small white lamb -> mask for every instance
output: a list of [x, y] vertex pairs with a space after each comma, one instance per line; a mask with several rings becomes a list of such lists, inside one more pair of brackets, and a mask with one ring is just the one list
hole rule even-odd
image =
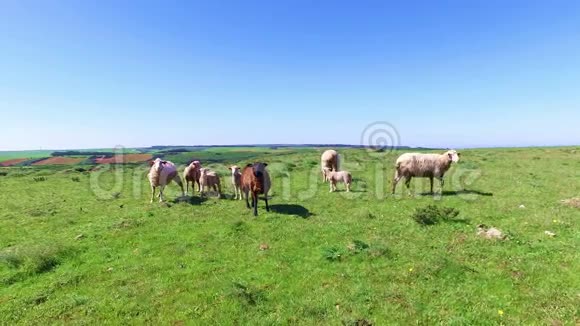
[[345, 183], [347, 192], [350, 192], [350, 188], [352, 181], [352, 177], [350, 172], [346, 171], [333, 171], [328, 168], [324, 168], [323, 173], [326, 181], [330, 181], [330, 192], [336, 191], [336, 186], [337, 182]]
[[231, 180], [234, 190], [234, 199], [237, 199], [242, 200], [241, 183], [241, 175], [242, 175], [238, 166], [235, 165], [228, 168], [231, 172]]
[[200, 168], [200, 196], [202, 197], [204, 196], [206, 187], [213, 190], [217, 192], [219, 198], [221, 198], [221, 186], [220, 179], [216, 172], [210, 170], [206, 168]]

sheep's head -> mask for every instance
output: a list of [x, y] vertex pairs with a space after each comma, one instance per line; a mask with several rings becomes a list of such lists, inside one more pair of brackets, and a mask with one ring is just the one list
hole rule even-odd
[[238, 174], [240, 174], [240, 167], [239, 167], [235, 165], [230, 167], [229, 168], [233, 175]]
[[449, 160], [453, 162], [457, 162], [459, 161], [460, 155], [457, 151], [454, 150], [450, 150], [446, 152], [447, 157], [448, 155]]
[[198, 169], [202, 168], [201, 167], [201, 165], [200, 161], [196, 160], [194, 161], [190, 164], [190, 165], [195, 168]]
[[199, 171], [201, 176], [206, 176], [208, 172], [208, 169], [204, 168], [200, 168], [200, 170]]
[[150, 162], [151, 168], [152, 170], [156, 172], [160, 172], [163, 168], [163, 163], [166, 161], [162, 161], [160, 158], [156, 158], [156, 159]]
[[251, 165], [253, 170], [254, 175], [257, 177], [259, 177], [263, 175], [267, 165], [269, 164], [261, 162], [257, 162]]

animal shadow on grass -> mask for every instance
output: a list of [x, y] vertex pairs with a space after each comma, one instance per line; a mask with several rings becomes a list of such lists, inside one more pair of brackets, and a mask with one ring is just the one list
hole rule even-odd
[[436, 192], [433, 193], [427, 192], [420, 193], [421, 196], [436, 195], [447, 196], [451, 196], [466, 195], [471, 194], [483, 196], [493, 196], [493, 193], [488, 192], [484, 192], [476, 190], [472, 190], [462, 189], [464, 190], [454, 191], [443, 191], [442, 193]]
[[181, 196], [183, 197], [178, 197], [172, 201], [171, 202], [175, 204], [182, 203], [187, 203], [191, 205], [199, 205], [203, 202], [207, 200], [206, 196], [202, 198], [198, 196]]
[[296, 215], [302, 218], [308, 218], [314, 215], [313, 213], [312, 213], [306, 208], [300, 205], [292, 204], [278, 204], [274, 205], [270, 205], [271, 212], [272, 211], [276, 213], [290, 215]]

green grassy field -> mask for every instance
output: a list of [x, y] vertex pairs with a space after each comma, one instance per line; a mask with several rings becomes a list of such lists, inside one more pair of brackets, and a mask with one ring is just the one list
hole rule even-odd
[[38, 150], [34, 150], [32, 151], [0, 151], [0, 162], [15, 159], [25, 158], [30, 159], [46, 157], [50, 157], [50, 154], [54, 151]]
[[[267, 213], [261, 201], [256, 219], [241, 201], [214, 198], [174, 201], [180, 194], [175, 183], [166, 190], [167, 204], [150, 204], [146, 166], [104, 166], [93, 172], [79, 172], [69, 167], [0, 167], [0, 324], [179, 324], [260, 325], [285, 324], [314, 325], [400, 324], [491, 325], [577, 325], [580, 321], [580, 255], [579, 208], [563, 205], [561, 200], [580, 196], [580, 147], [558, 148], [484, 149], [462, 151], [462, 161], [449, 170], [442, 196], [427, 196], [428, 180], [413, 180], [413, 197], [405, 194], [402, 182], [395, 196], [389, 195], [394, 161], [399, 153], [369, 153], [364, 150], [341, 150], [344, 169], [351, 171], [355, 179], [352, 193], [328, 193], [328, 185], [320, 182], [319, 150], [258, 149], [251, 155], [222, 152], [222, 159], [210, 165], [226, 176], [228, 164], [242, 165], [257, 159], [268, 162], [273, 181], [271, 212]], [[415, 210], [430, 205], [457, 209], [458, 216], [426, 227], [411, 218]], [[489, 240], [476, 236], [476, 226], [481, 223], [501, 229], [509, 236], [507, 240]], [[221, 180], [227, 195], [233, 193], [228, 178]], [[557, 235], [549, 238], [544, 232], [551, 231]]]

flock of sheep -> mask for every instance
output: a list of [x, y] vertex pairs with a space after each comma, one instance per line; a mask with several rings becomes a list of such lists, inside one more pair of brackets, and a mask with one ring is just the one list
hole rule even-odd
[[[158, 196], [161, 203], [164, 199], [163, 194], [164, 187], [173, 180], [181, 187], [183, 197], [189, 193], [189, 185], [191, 182], [192, 194], [196, 183], [201, 197], [205, 194], [206, 189], [213, 189], [221, 197], [221, 184], [219, 175], [214, 171], [202, 167], [200, 161], [194, 161], [186, 167], [183, 174], [186, 184], [185, 191], [176, 167], [172, 162], [158, 158], [150, 162], [151, 166], [148, 176], [152, 190], [151, 203], [155, 197], [156, 189], [160, 187]], [[392, 193], [394, 194], [398, 182], [404, 177], [407, 189], [410, 189], [410, 182], [413, 177], [425, 177], [430, 179], [430, 189], [433, 194], [433, 178], [439, 179], [442, 188], [444, 183], [443, 177], [453, 162], [458, 162], [460, 155], [456, 150], [449, 150], [442, 154], [406, 153], [398, 157], [395, 166], [395, 173], [392, 185]], [[234, 199], [242, 200], [242, 193], [244, 193], [247, 208], [253, 208], [253, 214], [257, 215], [258, 196], [263, 195], [267, 211], [269, 211], [268, 199], [267, 195], [271, 186], [271, 181], [267, 169], [267, 163], [258, 162], [244, 166], [243, 171], [237, 166], [230, 166], [231, 180], [234, 190]], [[340, 156], [336, 150], [326, 150], [321, 157], [321, 169], [323, 181], [330, 183], [330, 192], [335, 192], [337, 183], [344, 183], [347, 192], [351, 190], [352, 176], [350, 172], [339, 170], [339, 164]], [[252, 200], [251, 207], [249, 201], [250, 193]]]

